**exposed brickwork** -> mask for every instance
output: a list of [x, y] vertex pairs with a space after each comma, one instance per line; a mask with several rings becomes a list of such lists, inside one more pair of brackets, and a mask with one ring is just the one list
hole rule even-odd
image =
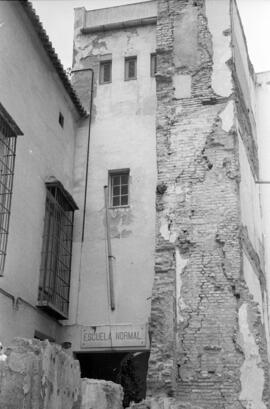
[[[258, 351], [262, 364], [254, 364], [264, 384], [264, 396], [259, 396], [261, 408], [268, 408], [268, 395], [265, 390], [268, 384], [266, 346], [264, 330], [259, 317], [258, 308], [247, 288], [243, 278], [239, 185], [240, 181], [239, 166], [238, 137], [235, 126], [235, 115], [239, 115], [240, 110], [233, 110], [230, 129], [224, 129], [221, 117], [232, 101], [240, 101], [231, 73], [232, 86], [230, 96], [218, 95], [212, 88], [213, 66], [213, 53], [212, 34], [208, 26], [204, 1], [160, 0], [158, 10], [157, 37], [157, 161], [158, 167], [156, 269], [152, 298], [152, 315], [151, 319], [152, 343], [148, 376], [148, 396], [173, 396], [177, 403], [167, 407], [206, 409], [214, 408], [241, 409], [249, 404], [241, 393], [250, 381], [245, 378], [245, 363], [249, 358], [249, 346], [245, 342], [245, 336], [249, 330], [254, 340], [253, 350]], [[190, 97], [181, 99], [175, 98], [174, 79], [179, 73], [191, 76]], [[242, 140], [251, 146], [250, 155], [255, 154], [253, 162], [255, 173], [257, 160], [255, 145], [250, 134]], [[179, 35], [181, 24], [189, 28], [188, 38]], [[231, 57], [223, 67], [231, 70]], [[241, 108], [241, 120], [245, 122], [245, 111]], [[230, 35], [230, 27], [223, 32], [224, 37]], [[152, 407], [149, 402], [141, 408]]]

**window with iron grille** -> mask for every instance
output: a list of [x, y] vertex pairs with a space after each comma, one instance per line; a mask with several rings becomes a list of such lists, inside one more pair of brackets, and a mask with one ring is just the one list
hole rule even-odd
[[109, 173], [110, 199], [110, 206], [112, 207], [127, 206], [129, 203], [129, 170], [127, 169], [123, 169], [125, 170], [111, 171]]
[[64, 319], [68, 317], [70, 281], [72, 246], [74, 211], [77, 207], [70, 195], [65, 190], [60, 182], [51, 182], [46, 184], [47, 189], [42, 250], [41, 259], [40, 280], [39, 287], [38, 306], [57, 318]]
[[125, 59], [125, 80], [129, 80], [136, 79], [137, 77], [137, 57], [128, 57], [126, 58]]
[[16, 140], [17, 135], [22, 135], [22, 133], [13, 120], [1, 104], [0, 105], [0, 275], [3, 275], [7, 250], [7, 243], [8, 237], [12, 195], [14, 170], [15, 164]]
[[100, 64], [100, 76], [99, 76], [101, 84], [110, 83], [112, 79], [111, 77], [112, 61], [110, 60], [106, 60], [108, 61], [102, 61]]

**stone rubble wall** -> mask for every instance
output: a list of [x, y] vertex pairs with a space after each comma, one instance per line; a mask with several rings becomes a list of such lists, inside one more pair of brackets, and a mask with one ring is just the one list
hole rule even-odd
[[84, 378], [82, 381], [82, 398], [81, 409], [122, 409], [123, 394], [123, 390], [121, 386], [112, 382], [108, 381], [91, 379]]
[[23, 339], [16, 338], [13, 342], [5, 351], [7, 357], [5, 361], [0, 362], [0, 409], [80, 409], [79, 403], [81, 392], [81, 383], [79, 362], [75, 360], [69, 355], [62, 350], [61, 346], [44, 341]]
[[0, 360], [0, 409], [122, 409], [123, 392], [122, 387], [111, 382], [101, 380], [85, 379], [81, 379], [79, 362], [66, 352], [59, 345], [51, 344], [47, 341], [21, 339], [17, 338], [13, 342], [10, 347], [6, 348]]

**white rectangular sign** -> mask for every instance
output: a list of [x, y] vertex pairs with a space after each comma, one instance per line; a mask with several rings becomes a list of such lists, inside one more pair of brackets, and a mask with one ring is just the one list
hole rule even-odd
[[105, 326], [101, 326], [83, 327], [81, 331], [81, 348], [98, 348], [121, 347], [142, 347], [146, 346], [146, 325], [107, 325]]

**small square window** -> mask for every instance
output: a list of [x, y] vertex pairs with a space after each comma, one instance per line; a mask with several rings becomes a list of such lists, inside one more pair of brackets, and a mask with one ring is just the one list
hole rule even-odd
[[111, 60], [109, 61], [104, 61], [100, 62], [100, 82], [101, 84], [110, 83], [112, 80], [112, 62]]
[[157, 57], [156, 53], [152, 53], [150, 57], [150, 61], [151, 73], [151, 77], [154, 77], [157, 71]]
[[127, 57], [129, 58], [125, 58], [125, 80], [129, 80], [136, 79], [137, 77], [137, 57]]
[[118, 171], [110, 171], [109, 174], [110, 197], [110, 206], [112, 207], [127, 206], [129, 203], [129, 170], [120, 170]]

